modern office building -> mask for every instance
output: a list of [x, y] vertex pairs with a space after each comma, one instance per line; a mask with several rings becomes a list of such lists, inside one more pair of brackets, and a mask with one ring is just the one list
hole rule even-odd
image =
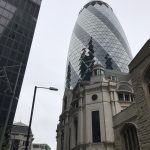
[[[41, 3], [41, 0], [1, 0], [0, 3], [0, 127], [3, 127], [9, 107], [11, 101], [14, 94], [13, 104], [8, 124], [11, 127], [14, 117], [17, 105], [20, 92], [24, 76], [30, 50], [33, 37], [36, 24]], [[15, 89], [15, 85], [17, 85], [16, 91]], [[19, 72], [20, 69], [20, 74]], [[18, 77], [18, 82], [17, 80]]]
[[67, 64], [66, 73], [66, 87], [71, 89], [75, 87], [75, 86], [79, 80], [89, 80], [92, 74], [92, 70], [94, 63], [98, 63], [105, 67], [104, 68], [118, 71], [128, 73], [128, 65], [132, 58], [132, 56], [127, 39], [122, 28], [111, 7], [106, 3], [99, 0], [93, 0], [86, 4], [80, 12], [73, 31], [71, 39], [69, 48]]

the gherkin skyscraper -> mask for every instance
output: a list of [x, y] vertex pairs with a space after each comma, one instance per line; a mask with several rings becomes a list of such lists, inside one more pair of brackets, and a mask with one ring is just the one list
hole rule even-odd
[[79, 80], [89, 80], [91, 75], [93, 65], [96, 63], [99, 63], [107, 69], [115, 70], [116, 71], [128, 73], [128, 65], [132, 58], [132, 55], [126, 37], [122, 28], [111, 7], [107, 4], [105, 2], [92, 0], [84, 6], [80, 12], [73, 31], [70, 43], [68, 55], [66, 75], [66, 88], [73, 88]]

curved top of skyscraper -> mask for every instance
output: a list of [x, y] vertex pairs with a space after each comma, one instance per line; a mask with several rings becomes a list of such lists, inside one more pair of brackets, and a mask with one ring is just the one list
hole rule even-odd
[[132, 58], [132, 56], [127, 39], [122, 28], [111, 7], [107, 3], [100, 1], [96, 1], [92, 0], [84, 6], [82, 10], [79, 13], [79, 15], [73, 31], [70, 43], [68, 55], [66, 75], [66, 88], [73, 88], [79, 80], [90, 80], [91, 73], [93, 68], [93, 65], [97, 63], [101, 64], [104, 68], [127, 73], [128, 71], [128, 65]]

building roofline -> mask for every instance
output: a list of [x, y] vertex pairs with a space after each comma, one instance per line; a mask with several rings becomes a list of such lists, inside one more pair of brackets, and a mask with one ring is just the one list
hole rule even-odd
[[132, 72], [138, 65], [142, 63], [144, 59], [148, 57], [150, 54], [150, 50], [147, 49], [150, 49], [150, 38], [144, 45], [134, 58], [131, 62], [130, 61], [129, 68], [130, 72]]

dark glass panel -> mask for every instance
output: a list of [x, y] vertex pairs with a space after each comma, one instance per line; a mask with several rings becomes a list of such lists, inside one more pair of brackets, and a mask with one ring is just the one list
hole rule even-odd
[[118, 93], [118, 98], [121, 102], [122, 101], [124, 100], [123, 93]]
[[74, 121], [75, 133], [75, 145], [77, 145], [78, 133], [78, 119], [76, 117]]
[[99, 111], [93, 111], [92, 114], [92, 131], [93, 139], [93, 143], [101, 142], [100, 129], [100, 124]]
[[126, 94], [125, 95], [125, 101], [130, 101], [130, 98], [128, 93]]

